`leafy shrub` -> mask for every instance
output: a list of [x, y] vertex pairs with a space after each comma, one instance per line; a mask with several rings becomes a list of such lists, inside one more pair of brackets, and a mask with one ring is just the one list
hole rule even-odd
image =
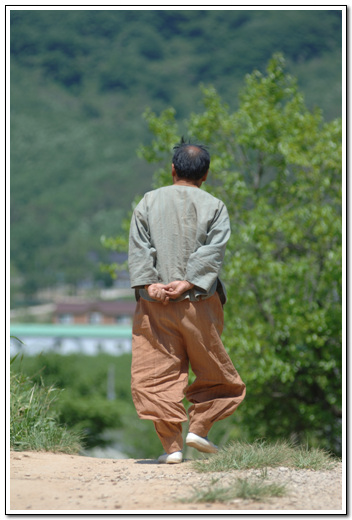
[[94, 396], [82, 396], [69, 389], [63, 392], [62, 397], [57, 404], [56, 408], [60, 422], [66, 425], [76, 431], [81, 431], [84, 436], [84, 444], [87, 448], [105, 444], [107, 443], [102, 436], [103, 432], [107, 429], [116, 429], [121, 428], [123, 424], [121, 419], [122, 411], [126, 406], [126, 403], [114, 401], [109, 401], [105, 398], [98, 395]]

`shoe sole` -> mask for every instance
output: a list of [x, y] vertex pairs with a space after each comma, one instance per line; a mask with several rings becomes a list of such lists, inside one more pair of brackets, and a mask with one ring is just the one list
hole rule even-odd
[[201, 452], [206, 453], [217, 453], [218, 451], [218, 449], [217, 448], [210, 445], [207, 445], [200, 442], [195, 441], [197, 440], [193, 440], [187, 441], [186, 439], [186, 444], [190, 447], [192, 447], [196, 449]]

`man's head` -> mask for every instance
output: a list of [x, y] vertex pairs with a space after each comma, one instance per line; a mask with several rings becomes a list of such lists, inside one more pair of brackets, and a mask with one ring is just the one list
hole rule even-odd
[[182, 138], [181, 142], [174, 147], [174, 153], [172, 162], [178, 177], [181, 179], [196, 180], [202, 179], [208, 173], [210, 162], [210, 156], [205, 146], [197, 144], [186, 143]]

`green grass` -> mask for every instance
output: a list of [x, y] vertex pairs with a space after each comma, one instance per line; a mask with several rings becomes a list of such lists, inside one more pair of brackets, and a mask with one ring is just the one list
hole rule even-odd
[[190, 502], [194, 503], [205, 502], [210, 503], [219, 502], [223, 503], [238, 498], [245, 499], [260, 500], [264, 498], [285, 496], [286, 491], [286, 487], [284, 484], [280, 484], [273, 482], [269, 483], [265, 483], [264, 480], [267, 477], [262, 475], [262, 477], [255, 479], [237, 479], [232, 486], [224, 487], [218, 486], [216, 485], [219, 479], [213, 479], [209, 486], [205, 489], [194, 489], [194, 493], [189, 497], [182, 500], [182, 502]]
[[298, 469], [326, 470], [332, 469], [337, 463], [338, 459], [332, 455], [328, 452], [324, 450], [317, 448], [311, 449], [302, 447], [294, 451], [292, 458], [294, 467]]
[[242, 442], [236, 442], [222, 448], [217, 454], [207, 458], [198, 459], [193, 463], [196, 470], [203, 472], [213, 472], [233, 470], [252, 469], [250, 468], [258, 469], [270, 467], [278, 467], [282, 466], [303, 469], [323, 470], [330, 469], [336, 464], [337, 459], [328, 452], [317, 448], [310, 448], [296, 447], [285, 441], [279, 441], [272, 443], [261, 440], [250, 444]]
[[72, 453], [77, 453], [81, 447], [81, 437], [79, 433], [70, 431], [65, 427], [59, 424], [55, 413], [52, 408], [53, 403], [58, 399], [59, 391], [52, 386], [48, 387], [35, 383], [27, 376], [20, 373], [13, 373], [10, 379], [10, 448], [17, 451], [46, 451]]
[[252, 481], [248, 479], [239, 479], [236, 483], [234, 491], [236, 498], [250, 499], [259, 500], [263, 498], [272, 497], [277, 497], [284, 496], [286, 492], [286, 485], [277, 483], [276, 482], [268, 483], [267, 484], [261, 481]]
[[259, 500], [267, 498], [285, 496], [287, 488], [285, 484], [266, 481], [268, 475], [267, 468], [286, 467], [297, 469], [326, 470], [332, 469], [336, 464], [338, 459], [333, 456], [328, 452], [315, 448], [310, 449], [299, 446], [294, 446], [284, 441], [278, 441], [274, 443], [259, 440], [251, 444], [240, 442], [233, 443], [224, 447], [215, 455], [208, 455], [193, 461], [193, 467], [200, 472], [219, 472], [237, 470], [260, 469], [261, 473], [259, 477], [253, 478], [237, 478], [234, 473], [234, 483], [227, 487], [219, 485], [220, 478], [213, 478], [207, 488], [193, 488], [193, 494], [181, 501], [189, 503], [193, 502], [197, 503], [202, 502], [212, 503], [217, 502], [227, 502], [237, 498]]

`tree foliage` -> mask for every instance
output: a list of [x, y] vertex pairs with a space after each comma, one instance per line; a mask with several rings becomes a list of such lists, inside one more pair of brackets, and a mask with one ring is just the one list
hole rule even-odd
[[[272, 438], [289, 436], [299, 441], [309, 440], [336, 451], [340, 450], [341, 408], [341, 282], [341, 120], [325, 122], [320, 110], [308, 111], [294, 78], [287, 74], [282, 56], [276, 55], [270, 60], [265, 74], [255, 71], [246, 77], [238, 109], [231, 112], [213, 87], [203, 87], [204, 111], [190, 116], [186, 124], [188, 137], [209, 146], [211, 154], [211, 174], [206, 189], [226, 202], [232, 223], [232, 232], [223, 269], [229, 296], [225, 309], [224, 343], [247, 386], [247, 397], [233, 418], [243, 435], [252, 440], [260, 436]], [[162, 165], [155, 175], [155, 187], [170, 184], [170, 158], [173, 146], [180, 136], [174, 111], [170, 109], [158, 116], [149, 110], [145, 115], [154, 138], [151, 144], [140, 150], [146, 160]], [[231, 435], [239, 435], [235, 427]]]

